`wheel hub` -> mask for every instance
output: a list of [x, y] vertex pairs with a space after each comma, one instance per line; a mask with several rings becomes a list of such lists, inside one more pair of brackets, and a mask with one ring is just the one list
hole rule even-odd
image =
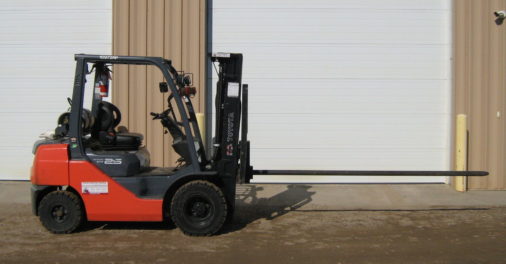
[[209, 211], [209, 204], [199, 201], [194, 203], [193, 204], [191, 208], [191, 215], [195, 217], [203, 218], [208, 215]]
[[54, 206], [51, 213], [53, 218], [55, 221], [60, 223], [64, 221], [67, 217], [68, 212], [66, 208], [62, 206]]

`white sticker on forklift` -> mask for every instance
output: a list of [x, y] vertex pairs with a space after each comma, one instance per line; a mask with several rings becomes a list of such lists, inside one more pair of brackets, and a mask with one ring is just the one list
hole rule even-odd
[[107, 194], [108, 192], [108, 182], [82, 182], [82, 193], [85, 194]]
[[239, 83], [235, 82], [230, 82], [228, 83], [227, 96], [230, 97], [239, 97]]

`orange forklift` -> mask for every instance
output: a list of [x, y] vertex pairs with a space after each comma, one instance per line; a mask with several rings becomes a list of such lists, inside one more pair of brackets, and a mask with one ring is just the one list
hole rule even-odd
[[[191, 75], [177, 70], [173, 67], [170, 60], [158, 57], [121, 56], [75, 54], [76, 68], [72, 99], [69, 98], [70, 110], [60, 115], [55, 132], [36, 142], [33, 149], [35, 155], [31, 175], [32, 212], [39, 217], [43, 227], [54, 233], [71, 233], [87, 221], [171, 221], [187, 235], [206, 236], [216, 234], [233, 214], [235, 205], [236, 185], [250, 182], [254, 175], [361, 175], [432, 176], [484, 176], [489, 174], [483, 171], [361, 171], [339, 170], [330, 171], [314, 170], [254, 170], [250, 163], [250, 143], [247, 138], [248, 124], [248, 86], [241, 83], [243, 54], [219, 53], [211, 56], [211, 61], [218, 64], [218, 78], [216, 94], [216, 121], [212, 146], [207, 149], [204, 145], [191, 99], [197, 90], [191, 86]], [[122, 112], [113, 104], [102, 99], [108, 94], [111, 66], [116, 64], [145, 65], [158, 68], [162, 72], [164, 79], [158, 87], [161, 93], [168, 93], [168, 108], [160, 113], [151, 113], [152, 119], [160, 121], [173, 140], [172, 147], [179, 156], [178, 165], [173, 167], [150, 167], [150, 154], [142, 144], [143, 135], [129, 132], [123, 127], [119, 127]], [[86, 75], [94, 73], [91, 109], [84, 109]]]

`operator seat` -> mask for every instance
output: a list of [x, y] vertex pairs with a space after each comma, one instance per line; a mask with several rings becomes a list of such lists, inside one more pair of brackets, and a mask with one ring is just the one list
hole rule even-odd
[[102, 149], [107, 150], [138, 150], [142, 143], [143, 135], [138, 133], [132, 133], [125, 131], [126, 128], [119, 131], [115, 129], [121, 120], [121, 113], [117, 107], [109, 102], [103, 101], [98, 104], [98, 108], [96, 114], [95, 122], [92, 134], [92, 137], [98, 140]]

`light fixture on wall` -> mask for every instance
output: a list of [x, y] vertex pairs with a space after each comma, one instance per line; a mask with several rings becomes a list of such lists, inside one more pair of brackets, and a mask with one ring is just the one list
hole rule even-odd
[[502, 11], [498, 11], [494, 12], [495, 17], [496, 15], [496, 19], [495, 21], [497, 25], [501, 25], [506, 17], [506, 11], [504, 10], [500, 10]]

